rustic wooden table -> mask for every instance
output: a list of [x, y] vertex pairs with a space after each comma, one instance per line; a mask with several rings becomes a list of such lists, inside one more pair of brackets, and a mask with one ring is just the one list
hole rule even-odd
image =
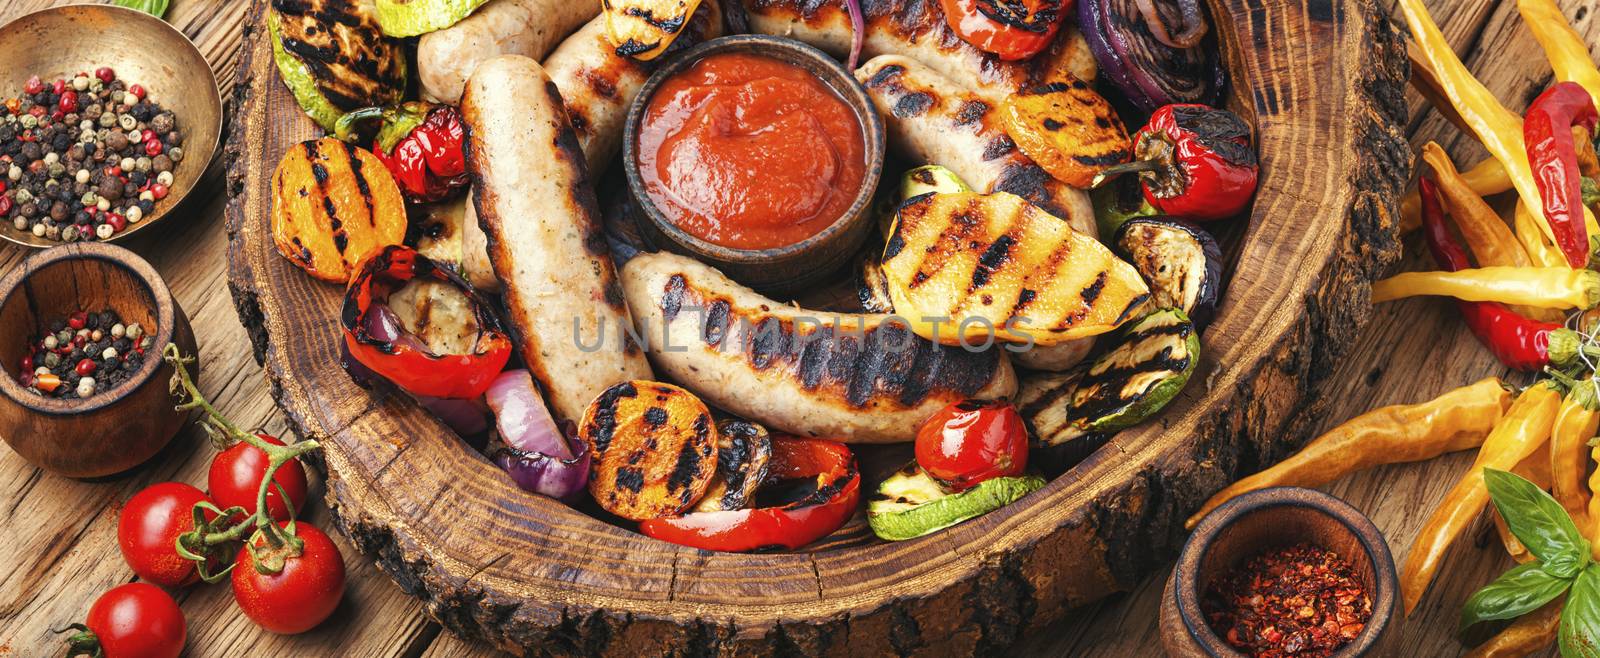
[[[39, 656], [56, 652], [50, 629], [80, 619], [99, 592], [132, 579], [115, 546], [116, 515], [123, 501], [144, 486], [173, 479], [203, 486], [211, 452], [198, 428], [189, 428], [160, 455], [134, 472], [109, 481], [81, 482], [47, 475], [0, 446], [0, 515], [10, 548], [0, 552], [0, 656]], [[237, 612], [227, 586], [195, 587], [176, 593], [189, 622], [189, 656], [492, 656], [494, 650], [455, 639], [426, 617], [419, 605], [337, 535], [348, 566], [349, 590], [335, 617], [309, 633], [285, 638], [262, 631]], [[278, 434], [285, 431], [234, 311], [225, 280], [226, 240], [220, 177], [214, 175], [162, 235], [140, 235], [126, 245], [149, 259], [167, 280], [195, 327], [205, 368], [203, 391], [234, 420]], [[1321, 393], [1330, 397], [1326, 427], [1378, 405], [1419, 400], [1503, 370], [1475, 341], [1445, 302], [1418, 300], [1383, 307]], [[1550, 69], [1510, 0], [1427, 0], [1442, 29], [1475, 73], [1511, 107], [1520, 109], [1550, 82]], [[1138, 589], [1085, 608], [1053, 630], [1028, 639], [1019, 652], [1029, 655], [1144, 656], [1160, 654], [1156, 621], [1164, 572], [1150, 575]], [[1367, 512], [1386, 535], [1398, 562], [1433, 506], [1471, 461], [1464, 453], [1420, 464], [1381, 468], [1336, 482], [1329, 490]], [[1452, 549], [1440, 580], [1400, 631], [1405, 639], [1398, 655], [1457, 655], [1462, 649], [1451, 636], [1461, 601], [1511, 563], [1486, 531]], [[216, 71], [225, 95], [234, 82], [248, 3], [225, 0], [174, 0], [167, 18], [196, 41]], [[1464, 166], [1484, 157], [1483, 149], [1423, 107], [1413, 93], [1410, 130], [1414, 146], [1436, 139]], [[1600, 44], [1599, 0], [1559, 0], [1588, 42]], [[0, 23], [65, 0], [6, 0], [0, 3]], [[0, 270], [16, 266], [30, 251], [9, 245], [0, 248]], [[307, 513], [310, 522], [327, 526], [327, 511], [314, 504]], [[1416, 267], [1417, 243], [1411, 240], [1405, 267]]]

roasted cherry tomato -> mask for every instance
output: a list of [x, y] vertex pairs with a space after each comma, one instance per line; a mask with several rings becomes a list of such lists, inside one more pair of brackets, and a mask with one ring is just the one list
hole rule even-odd
[[69, 627], [80, 631], [68, 638], [69, 656], [85, 655], [109, 658], [175, 658], [181, 654], [186, 641], [186, 625], [182, 612], [172, 597], [159, 587], [145, 582], [133, 582], [116, 587], [102, 594], [90, 608], [85, 624], [73, 624]]
[[1021, 416], [1011, 404], [1004, 401], [968, 400], [950, 405], [936, 413], [921, 425], [915, 440], [914, 450], [917, 463], [932, 477], [952, 490], [963, 491], [989, 478], [1020, 475], [1026, 467], [1028, 444], [1027, 430]]
[[194, 486], [177, 482], [163, 482], [145, 488], [128, 500], [121, 510], [118, 521], [118, 543], [126, 562], [141, 579], [166, 587], [180, 587], [198, 581], [198, 575], [194, 563], [179, 556], [174, 546], [179, 536], [194, 529], [193, 505], [209, 500], [205, 494]]
[[793, 550], [827, 536], [840, 527], [854, 514], [860, 500], [860, 477], [852, 453], [844, 444], [822, 439], [791, 437], [772, 437], [772, 450], [765, 482], [774, 484], [794, 480], [813, 480], [814, 488], [798, 500], [779, 506], [695, 513], [640, 522], [640, 531], [647, 536], [694, 548], [733, 552], [776, 549]]
[[[211, 497], [221, 508], [243, 507], [247, 514], [255, 514], [260, 483], [269, 465], [269, 457], [260, 449], [242, 441], [215, 455], [209, 468], [208, 483]], [[275, 521], [286, 521], [303, 509], [306, 500], [307, 480], [304, 468], [297, 459], [287, 462], [276, 471], [273, 477], [274, 486], [269, 487], [266, 496], [268, 512]], [[264, 434], [256, 434], [259, 438], [274, 445], [286, 445], [278, 439]], [[286, 494], [293, 505], [293, 512], [283, 499]]]
[[1005, 60], [1016, 60], [1029, 58], [1046, 48], [1052, 41], [1066, 14], [1072, 12], [1073, 0], [939, 0], [947, 23], [958, 36], [971, 45]]
[[[294, 534], [303, 544], [301, 552], [286, 559], [279, 573], [263, 573], [248, 549], [241, 549], [231, 576], [232, 587], [236, 602], [249, 618], [264, 629], [281, 634], [298, 634], [314, 628], [333, 613], [343, 596], [346, 582], [345, 568], [338, 548], [324, 532], [304, 523], [296, 522], [293, 527]], [[259, 546], [265, 541], [259, 534], [251, 540]]]
[[[350, 281], [344, 299], [341, 316], [346, 347], [351, 356], [364, 367], [415, 395], [451, 399], [469, 399], [481, 396], [504, 368], [512, 353], [512, 343], [488, 301], [476, 292], [460, 275], [406, 246], [389, 246], [373, 252]], [[417, 277], [429, 278], [457, 288], [468, 298], [479, 329], [473, 351], [467, 354], [432, 354], [417, 337], [405, 331], [387, 304], [389, 295]]]

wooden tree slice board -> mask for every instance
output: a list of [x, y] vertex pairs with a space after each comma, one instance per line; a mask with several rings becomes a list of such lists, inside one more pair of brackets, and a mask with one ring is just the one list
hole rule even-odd
[[658, 542], [514, 487], [506, 476], [415, 404], [355, 387], [339, 366], [338, 288], [314, 281], [277, 254], [269, 230], [270, 176], [287, 147], [319, 134], [278, 79], [261, 19], [266, 0], [255, 0], [245, 32], [244, 64], [227, 145], [230, 289], [279, 404], [299, 436], [323, 442], [328, 502], [340, 529], [451, 632], [523, 653], [636, 655], [740, 653], [959, 654], [991, 652], [1095, 599], [1132, 586], [1182, 544], [1182, 520], [1212, 492], [1304, 439], [1319, 406], [1313, 392], [1369, 315], [1369, 282], [1399, 255], [1393, 217], [1412, 159], [1404, 137], [1406, 63], [1400, 40], [1371, 0], [1211, 0], [1235, 89], [1232, 105], [1257, 126], [1263, 178], [1251, 221], [1239, 239], [1224, 304], [1204, 338], [1203, 362], [1188, 390], [1155, 421], [1125, 433], [1043, 490], [988, 516], [915, 540], [895, 544], [830, 540], [811, 553], [743, 555], [705, 552]]

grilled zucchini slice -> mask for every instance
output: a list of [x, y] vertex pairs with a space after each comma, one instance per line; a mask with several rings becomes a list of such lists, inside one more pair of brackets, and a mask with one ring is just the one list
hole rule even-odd
[[680, 34], [702, 0], [601, 0], [606, 23], [607, 34], [617, 54], [641, 61], [653, 60], [667, 49]]
[[1151, 314], [1127, 327], [1115, 348], [1105, 353], [1090, 366], [1074, 389], [1071, 414], [1077, 427], [1083, 430], [1106, 432], [1127, 428], [1153, 415], [1174, 398], [1183, 389], [1198, 363], [1200, 352], [1199, 335], [1185, 313], [1178, 309], [1164, 309]]
[[1051, 476], [1059, 475], [1086, 459], [1108, 442], [1111, 433], [1085, 429], [1072, 419], [1072, 397], [1084, 375], [1084, 368], [1055, 373], [1034, 373], [1022, 380], [1014, 404], [1031, 429], [1030, 435], [1028, 464]]
[[406, 88], [407, 62], [399, 43], [382, 36], [370, 0], [272, 0], [267, 17], [275, 61], [281, 77], [301, 108], [326, 131], [332, 132], [339, 116], [362, 107], [387, 105], [401, 101]]
[[947, 493], [913, 461], [883, 481], [867, 505], [868, 525], [878, 537], [890, 541], [901, 541], [929, 534], [998, 509], [1044, 486], [1045, 479], [1035, 476], [992, 478], [960, 493]]
[[1112, 331], [1134, 316], [1149, 297], [1149, 290], [1137, 271], [1092, 237], [1074, 232], [1068, 224], [1012, 194], [1000, 192], [987, 195], [965, 192], [929, 194], [911, 199], [900, 207], [881, 260], [893, 306], [919, 336], [948, 345], [983, 343], [989, 339], [1047, 347]]
[[416, 36], [446, 28], [466, 18], [490, 0], [376, 0], [376, 19], [383, 33], [388, 36], [399, 38]]

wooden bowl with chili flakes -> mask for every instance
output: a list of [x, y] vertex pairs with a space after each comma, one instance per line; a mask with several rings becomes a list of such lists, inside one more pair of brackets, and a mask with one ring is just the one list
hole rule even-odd
[[[189, 321], [161, 278], [149, 263], [122, 247], [97, 243], [76, 243], [37, 252], [0, 278], [0, 438], [29, 463], [65, 477], [88, 478], [118, 474], [142, 463], [162, 449], [186, 422], [189, 413], [177, 411], [167, 389], [173, 371], [159, 355], [165, 344], [176, 343], [184, 355], [196, 355], [196, 343]], [[33, 339], [48, 331], [48, 323], [84, 309], [113, 309], [126, 324], [139, 323], [154, 340], [139, 368], [127, 379], [82, 399], [47, 397], [19, 383], [19, 369]], [[198, 375], [198, 363], [191, 366]]]
[[[20, 94], [30, 76], [37, 75], [46, 80], [71, 79], [75, 74], [109, 66], [120, 80], [147, 88], [151, 100], [173, 113], [185, 156], [172, 168], [173, 180], [166, 197], [155, 202], [153, 211], [102, 241], [114, 242], [145, 231], [169, 217], [199, 185], [219, 149], [224, 110], [214, 73], [201, 51], [183, 33], [165, 21], [137, 10], [106, 4], [73, 4], [40, 9], [0, 26], [0, 102]], [[65, 244], [15, 228], [10, 221], [0, 222], [0, 238], [28, 247], [45, 248]]]
[[[1350, 567], [1347, 575], [1370, 600], [1371, 615], [1354, 637], [1330, 654], [1337, 658], [1386, 655], [1387, 639], [1399, 636], [1390, 629], [1397, 624], [1399, 589], [1394, 563], [1383, 536], [1367, 517], [1344, 501], [1316, 490], [1296, 487], [1275, 487], [1243, 494], [1218, 508], [1201, 520], [1185, 545], [1166, 584], [1160, 616], [1161, 639], [1169, 656], [1223, 658], [1248, 656], [1230, 645], [1208, 620], [1207, 613], [1220, 604], [1206, 601], [1225, 577], [1246, 571], [1252, 559], [1296, 547], [1309, 547], [1332, 553]], [[1271, 609], [1272, 601], [1264, 601], [1262, 610]], [[1280, 568], [1289, 561], [1279, 560], [1273, 568]]]

